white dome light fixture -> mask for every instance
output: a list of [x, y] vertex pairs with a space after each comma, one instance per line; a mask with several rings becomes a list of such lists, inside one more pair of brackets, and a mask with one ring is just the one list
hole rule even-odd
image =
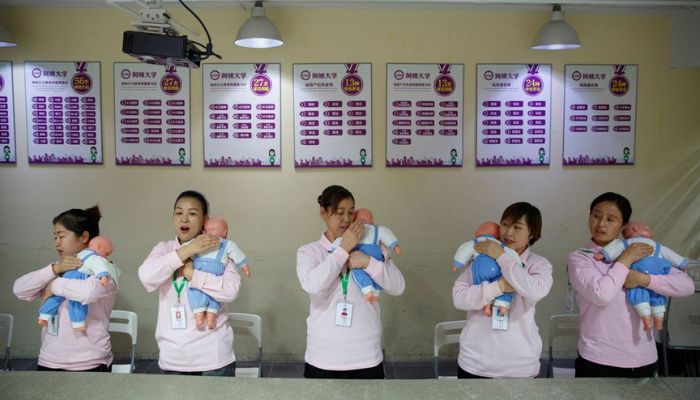
[[278, 30], [275, 26], [265, 15], [265, 10], [261, 1], [257, 0], [252, 8], [251, 17], [241, 26], [235, 39], [234, 44], [241, 47], [254, 48], [272, 48], [282, 46], [284, 43], [281, 38]]
[[576, 32], [564, 19], [564, 15], [559, 4], [554, 4], [550, 20], [539, 30], [531, 48], [537, 50], [558, 50], [573, 49], [581, 47], [580, 41]]

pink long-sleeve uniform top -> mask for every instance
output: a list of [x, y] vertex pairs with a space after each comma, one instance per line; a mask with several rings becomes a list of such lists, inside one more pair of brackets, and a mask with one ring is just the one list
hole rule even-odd
[[[173, 284], [173, 276], [176, 270], [184, 265], [175, 251], [182, 246], [176, 239], [157, 244], [138, 270], [139, 278], [148, 292], [159, 291], [158, 317], [155, 337], [159, 347], [159, 367], [164, 370], [185, 372], [206, 371], [221, 368], [235, 361], [233, 350], [233, 332], [228, 322], [227, 303], [236, 299], [240, 286], [240, 278], [231, 259], [227, 262], [223, 276], [219, 276], [195, 270], [192, 278], [180, 293], [179, 303], [185, 307], [186, 329], [173, 329], [171, 325], [171, 307], [178, 305], [178, 296]], [[188, 300], [187, 291], [188, 286], [202, 291], [221, 303], [217, 321], [217, 328], [213, 330], [206, 328], [198, 329]]]
[[[29, 301], [42, 297], [46, 286], [53, 280], [52, 293], [66, 298], [58, 310], [58, 334], [54, 336], [48, 333], [46, 328], [41, 329], [41, 345], [38, 361], [39, 365], [50, 368], [77, 371], [92, 369], [103, 365], [111, 365], [113, 358], [108, 328], [110, 315], [117, 295], [117, 287], [112, 279], [105, 287], [93, 276], [83, 280], [56, 278], [50, 264], [47, 267], [31, 272], [17, 279], [12, 290], [19, 299]], [[68, 311], [68, 299], [90, 305], [86, 321], [86, 332], [75, 331], [72, 327]]]
[[460, 336], [460, 347], [458, 363], [463, 370], [475, 375], [497, 378], [517, 378], [534, 377], [538, 375], [540, 368], [539, 358], [542, 350], [542, 343], [535, 320], [535, 304], [547, 295], [553, 283], [552, 266], [548, 260], [526, 249], [520, 256], [522, 265], [505, 253], [497, 258], [503, 277], [509, 282], [516, 292], [509, 311], [507, 330], [493, 330], [491, 317], [483, 313], [482, 308], [502, 294], [497, 282], [473, 285], [471, 263], [456, 280], [453, 289], [453, 301], [456, 308], [468, 312], [468, 321]]
[[[379, 302], [368, 302], [350, 276], [347, 287], [347, 300], [344, 299], [339, 273], [347, 274], [345, 265], [349, 258], [349, 254], [339, 246], [333, 250], [333, 244], [322, 234], [320, 240], [303, 246], [297, 250], [297, 273], [302, 289], [308, 293], [310, 298], [309, 315], [307, 319], [307, 347], [304, 361], [318, 368], [329, 370], [353, 370], [373, 367], [382, 362], [382, 328]], [[404, 277], [383, 248], [384, 262], [371, 258], [366, 271], [383, 289], [383, 293], [390, 295], [401, 295], [405, 288]], [[350, 327], [336, 326], [336, 307], [339, 302], [348, 302], [353, 304], [352, 323]]]
[[[603, 261], [596, 261], [593, 257], [595, 253], [602, 252], [603, 248], [592, 242], [586, 248], [571, 252], [568, 259], [569, 279], [576, 292], [576, 298], [580, 311], [580, 333], [577, 348], [580, 355], [586, 360], [600, 364], [623, 368], [636, 368], [654, 363], [658, 358], [653, 332], [645, 332], [640, 317], [634, 308], [627, 302], [624, 284], [628, 271], [626, 266], [618, 262], [610, 263]], [[688, 296], [694, 292], [694, 285], [690, 276], [672, 267], [669, 275], [651, 275], [648, 289], [665, 296], [681, 297]]]

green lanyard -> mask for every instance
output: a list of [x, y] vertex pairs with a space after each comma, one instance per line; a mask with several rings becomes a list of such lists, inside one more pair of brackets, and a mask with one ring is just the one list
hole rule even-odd
[[343, 295], [346, 301], [347, 299], [347, 288], [349, 277], [350, 271], [349, 269], [343, 278], [342, 270], [339, 276], [341, 283]]
[[176, 291], [178, 299], [178, 304], [180, 304], [180, 295], [185, 285], [185, 281], [184, 275], [179, 287], [178, 287], [176, 279], [177, 279], [177, 275], [176, 271], [173, 275], [173, 285]]

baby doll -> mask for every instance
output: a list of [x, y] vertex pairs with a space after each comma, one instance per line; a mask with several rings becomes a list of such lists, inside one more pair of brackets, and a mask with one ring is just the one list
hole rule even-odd
[[[194, 269], [213, 274], [219, 276], [223, 275], [226, 263], [228, 259], [233, 260], [236, 266], [244, 272], [247, 277], [251, 275], [246, 257], [234, 241], [226, 240], [228, 229], [226, 221], [222, 218], [208, 218], [204, 226], [204, 231], [209, 234], [213, 234], [221, 238], [220, 245], [216, 248], [210, 251], [197, 255], [193, 257], [193, 263]], [[202, 328], [206, 322], [209, 329], [216, 329], [216, 318], [220, 307], [219, 302], [214, 299], [200, 290], [189, 287], [188, 290], [188, 297], [196, 322], [198, 328]]]
[[[95, 236], [88, 244], [88, 248], [83, 250], [75, 256], [81, 260], [82, 264], [80, 268], [64, 272], [62, 277], [68, 279], [86, 279], [90, 276], [95, 276], [104, 287], [108, 284], [110, 277], [116, 280], [117, 270], [105, 257], [109, 256], [112, 252], [113, 248], [111, 241], [107, 238], [103, 236]], [[69, 315], [71, 320], [72, 326], [76, 331], [86, 331], [86, 320], [90, 305], [70, 300], [68, 306]], [[45, 300], [41, 305], [39, 309], [38, 325], [46, 327], [50, 318], [58, 313], [59, 306], [66, 299], [62, 296], [52, 295]]]
[[[604, 259], [608, 262], [616, 260], [630, 243], [643, 243], [651, 246], [655, 249], [653, 255], [645, 257], [629, 266], [633, 270], [652, 275], [666, 275], [673, 266], [683, 270], [689, 261], [668, 248], [653, 240], [653, 235], [648, 226], [640, 222], [630, 222], [623, 229], [622, 233], [625, 240], [616, 239], [603, 248], [602, 253], [598, 253], [593, 257], [599, 261]], [[651, 331], [652, 323], [657, 330], [662, 330], [667, 301], [666, 297], [656, 293], [644, 287], [638, 287], [627, 290], [627, 301], [634, 306], [641, 318], [645, 331]]]
[[[494, 222], [485, 222], [479, 226], [475, 234], [475, 238], [461, 245], [456, 252], [453, 263], [453, 271], [464, 268], [467, 262], [473, 258], [472, 267], [472, 284], [478, 285], [484, 282], [495, 282], [502, 276], [500, 267], [494, 259], [485, 254], [478, 253], [474, 249], [475, 244], [482, 241], [491, 240], [499, 244], [505, 252], [519, 263], [523, 263], [517, 253], [513, 250], [505, 246], [500, 242], [499, 225]], [[499, 307], [500, 315], [506, 315], [512, 302], [513, 293], [509, 292], [496, 297], [493, 304]], [[483, 307], [484, 314], [492, 316], [492, 304], [488, 304]]]
[[[380, 244], [395, 252], [396, 254], [400, 254], [401, 250], [399, 246], [399, 241], [392, 231], [387, 227], [375, 225], [373, 215], [371, 211], [365, 208], [362, 208], [355, 211], [355, 220], [364, 222], [364, 235], [359, 241], [355, 249], [379, 261], [385, 261]], [[351, 275], [353, 280], [361, 290], [367, 301], [378, 301], [379, 291], [382, 290], [381, 286], [372, 280], [368, 273], [363, 269], [351, 269]], [[338, 246], [342, 238], [338, 238], [334, 243], [334, 248]]]

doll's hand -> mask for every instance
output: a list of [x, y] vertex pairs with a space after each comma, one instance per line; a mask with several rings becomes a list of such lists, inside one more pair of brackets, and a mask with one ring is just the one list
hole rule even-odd
[[354, 269], [365, 268], [369, 265], [370, 260], [370, 256], [367, 255], [359, 251], [353, 251], [350, 256], [348, 263], [350, 269]]
[[109, 277], [105, 276], [104, 276], [100, 278], [99, 279], [99, 280], [102, 286], [105, 287], [108, 285], [109, 281]]
[[67, 271], [75, 269], [80, 268], [83, 262], [78, 258], [73, 256], [66, 256], [58, 263], [52, 264], [52, 268], [54, 275], [58, 276], [59, 275]]
[[364, 234], [364, 224], [360, 221], [355, 221], [346, 229], [342, 236], [340, 245], [346, 252], [350, 253], [355, 246], [357, 245]]
[[246, 277], [250, 277], [251, 276], [251, 272], [249, 266], [246, 264], [245, 264], [239, 268], [244, 272], [244, 273]]
[[499, 244], [491, 240], [484, 240], [486, 241], [479, 242], [475, 244], [474, 249], [476, 251], [479, 253], [484, 254], [494, 259], [498, 258], [504, 251]]
[[605, 255], [604, 254], [599, 252], [600, 253], [596, 253], [593, 257], [596, 261], [601, 261], [605, 259]]
[[647, 287], [650, 281], [650, 276], [647, 274], [639, 272], [635, 270], [629, 270], [627, 276], [625, 280], [624, 286], [629, 289], [639, 287]]
[[499, 289], [500, 289], [502, 293], [507, 293], [516, 291], [514, 289], [508, 281], [503, 277], [502, 277], [497, 281], [498, 283]]
[[393, 251], [398, 255], [400, 255], [401, 251], [400, 246], [396, 245], [398, 246], [395, 246]]
[[626, 248], [617, 260], [620, 264], [621, 263], [629, 268], [632, 264], [647, 256], [653, 255], [654, 249], [650, 246], [643, 243], [632, 243], [627, 249]]

